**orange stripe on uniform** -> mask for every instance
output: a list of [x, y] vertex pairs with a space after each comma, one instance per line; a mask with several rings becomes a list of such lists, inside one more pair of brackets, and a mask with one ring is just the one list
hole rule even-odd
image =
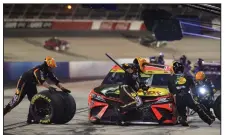
[[39, 81], [37, 76], [36, 73], [38, 70], [37, 68], [36, 70], [33, 71], [35, 72], [33, 72], [35, 76], [35, 77], [39, 84], [41, 84], [40, 81]]
[[18, 95], [20, 92], [18, 89], [19, 84], [21, 80], [21, 78], [20, 78], [17, 83], [17, 87], [15, 95], [16, 93]]
[[21, 88], [21, 92], [20, 90], [18, 101], [19, 100], [24, 89], [25, 84], [24, 82]]
[[21, 78], [20, 78], [17, 83], [17, 89], [21, 80]]

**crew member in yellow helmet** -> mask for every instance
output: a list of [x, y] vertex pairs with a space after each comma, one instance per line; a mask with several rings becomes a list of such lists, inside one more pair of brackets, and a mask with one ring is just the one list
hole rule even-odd
[[[36, 86], [39, 85], [41, 85], [49, 89], [50, 90], [55, 91], [56, 89], [46, 82], [47, 77], [48, 78], [53, 82], [55, 83], [55, 85], [63, 91], [69, 93], [71, 91], [63, 87], [59, 80], [57, 78], [52, 71], [52, 69], [56, 68], [57, 66], [55, 59], [49, 56], [47, 56], [42, 64], [35, 67], [23, 73], [18, 81], [16, 91], [14, 96], [12, 100], [5, 106], [4, 111], [4, 116], [14, 108], [22, 101], [26, 94], [30, 102], [32, 98], [36, 93], [37, 95], [37, 90]], [[36, 122], [30, 113], [28, 114], [27, 123], [39, 123], [37, 122]]]
[[139, 70], [140, 68], [140, 71], [144, 72], [144, 65], [148, 63], [146, 60], [146, 59], [140, 57], [136, 57], [133, 61], [133, 65], [134, 63], [136, 65]]

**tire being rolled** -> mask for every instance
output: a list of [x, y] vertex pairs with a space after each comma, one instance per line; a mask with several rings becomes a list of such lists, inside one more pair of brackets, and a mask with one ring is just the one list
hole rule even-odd
[[213, 109], [214, 111], [214, 113], [217, 119], [221, 121], [221, 96], [222, 95], [218, 96], [214, 103]]
[[76, 112], [76, 103], [74, 99], [71, 95], [67, 93], [61, 92], [60, 94], [62, 97], [64, 101], [64, 114], [58, 123], [59, 124], [63, 124], [69, 122], [74, 116]]
[[[36, 120], [40, 122], [38, 123], [45, 124], [52, 124], [50, 123], [59, 124], [64, 124], [68, 122], [74, 117], [76, 110], [76, 104], [74, 98], [69, 94], [65, 93], [61, 91], [50, 92], [49, 90], [45, 90], [37, 94], [32, 98], [30, 106], [30, 112], [34, 118]], [[49, 115], [42, 116], [38, 115], [37, 110], [34, 109], [38, 108], [36, 107], [42, 103], [43, 102], [49, 103], [47, 108], [51, 110], [49, 114]]]

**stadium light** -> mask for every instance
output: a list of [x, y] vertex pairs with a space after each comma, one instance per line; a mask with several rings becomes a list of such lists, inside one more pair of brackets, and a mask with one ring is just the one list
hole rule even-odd
[[68, 10], [69, 9], [72, 9], [72, 6], [71, 5], [67, 5]]

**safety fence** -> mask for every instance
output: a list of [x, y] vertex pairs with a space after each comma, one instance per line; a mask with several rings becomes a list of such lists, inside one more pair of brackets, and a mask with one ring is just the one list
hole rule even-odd
[[[61, 80], [80, 79], [88, 80], [93, 79], [97, 79], [104, 78], [114, 64], [113, 62], [109, 61], [73, 61], [71, 62], [58, 62], [57, 64], [58, 66], [54, 71], [57, 77]], [[42, 63], [40, 62], [4, 62], [4, 84], [6, 83], [13, 82], [17, 81], [22, 74], [32, 68]], [[130, 63], [134, 60], [132, 59], [117, 59], [117, 62], [121, 64], [124, 63]], [[219, 88], [221, 85], [221, 81], [219, 80], [213, 80], [216, 82], [214, 82]], [[164, 60], [168, 65], [172, 63], [173, 60], [169, 59]], [[221, 78], [219, 75], [221, 74], [219, 74], [217, 78]]]

